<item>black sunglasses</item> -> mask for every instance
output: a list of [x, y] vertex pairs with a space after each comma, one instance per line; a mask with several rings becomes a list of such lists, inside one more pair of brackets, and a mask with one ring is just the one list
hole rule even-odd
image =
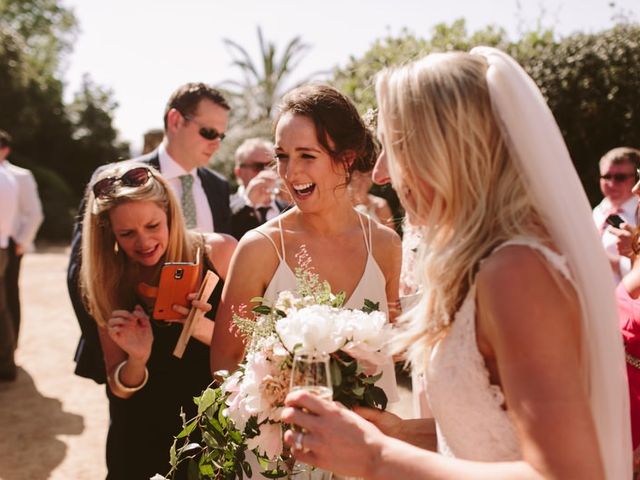
[[601, 174], [600, 178], [608, 181], [609, 180], [613, 180], [614, 182], [619, 183], [623, 182], [630, 178], [636, 178], [636, 173], [621, 173], [609, 174], [610, 173], [602, 175]]
[[145, 185], [153, 175], [149, 169], [145, 167], [137, 167], [125, 172], [121, 177], [107, 177], [95, 183], [92, 188], [94, 194], [96, 198], [102, 198], [113, 192], [117, 183], [120, 183], [127, 187], [139, 187]]
[[198, 131], [199, 135], [205, 139], [211, 141], [218, 139], [221, 141], [226, 137], [226, 135], [217, 131], [216, 129], [206, 127], [201, 124], [190, 115], [182, 114], [183, 118], [188, 121], [195, 123], [196, 125], [200, 127]]

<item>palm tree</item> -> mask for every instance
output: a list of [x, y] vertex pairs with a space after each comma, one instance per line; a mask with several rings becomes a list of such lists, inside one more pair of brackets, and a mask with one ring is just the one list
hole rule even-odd
[[276, 45], [272, 42], [265, 42], [260, 26], [257, 29], [260, 51], [260, 57], [258, 62], [254, 62], [246, 49], [233, 40], [226, 38], [223, 41], [233, 60], [232, 65], [238, 67], [243, 75], [243, 81], [229, 80], [221, 84], [230, 86], [227, 92], [231, 94], [236, 112], [240, 114], [245, 122], [259, 122], [270, 118], [274, 107], [283, 93], [285, 82], [293, 71], [298, 65], [310, 47], [302, 41], [300, 36], [295, 37], [287, 43], [279, 59], [276, 56]]

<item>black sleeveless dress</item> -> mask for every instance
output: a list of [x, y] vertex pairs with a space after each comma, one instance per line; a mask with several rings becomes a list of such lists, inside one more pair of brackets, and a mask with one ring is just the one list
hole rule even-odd
[[[181, 332], [182, 325], [151, 320], [154, 339], [151, 354], [147, 365], [149, 376], [147, 385], [127, 399], [122, 399], [113, 395], [107, 385], [111, 419], [107, 439], [107, 480], [147, 480], [156, 473], [165, 474], [170, 470], [169, 451], [174, 437], [181, 429], [180, 409], [184, 410], [187, 419], [194, 417], [198, 411], [192, 397], [198, 396], [212, 382], [208, 346], [195, 339], [190, 339], [182, 359], [175, 358], [172, 353]], [[223, 282], [221, 278], [209, 299], [212, 308], [207, 316], [213, 319], [221, 297]], [[204, 255], [204, 268], [218, 274], [206, 255]], [[180, 474], [177, 478], [187, 478]]]

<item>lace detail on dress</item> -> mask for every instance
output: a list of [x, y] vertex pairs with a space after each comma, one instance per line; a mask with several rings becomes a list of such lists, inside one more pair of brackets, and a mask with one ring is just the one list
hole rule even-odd
[[[446, 336], [434, 347], [427, 371], [427, 395], [432, 412], [437, 421], [438, 447], [442, 454], [471, 460], [486, 461], [502, 461], [521, 459], [520, 447], [515, 429], [505, 404], [505, 398], [500, 386], [491, 384], [489, 374], [484, 359], [478, 349], [476, 338], [476, 286], [474, 282], [458, 311]], [[526, 245], [540, 252], [551, 265], [571, 282], [571, 277], [565, 258], [533, 239], [513, 239], [497, 247], [492, 253], [508, 245]]]

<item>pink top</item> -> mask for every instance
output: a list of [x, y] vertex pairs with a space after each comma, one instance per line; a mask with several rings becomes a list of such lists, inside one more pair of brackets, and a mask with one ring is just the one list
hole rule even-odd
[[[633, 299], [629, 294], [621, 282], [616, 289], [616, 296], [620, 328], [623, 336], [626, 353], [632, 356], [640, 359], [640, 299]], [[627, 370], [629, 385], [633, 447], [634, 451], [640, 444], [640, 369], [627, 362]]]

